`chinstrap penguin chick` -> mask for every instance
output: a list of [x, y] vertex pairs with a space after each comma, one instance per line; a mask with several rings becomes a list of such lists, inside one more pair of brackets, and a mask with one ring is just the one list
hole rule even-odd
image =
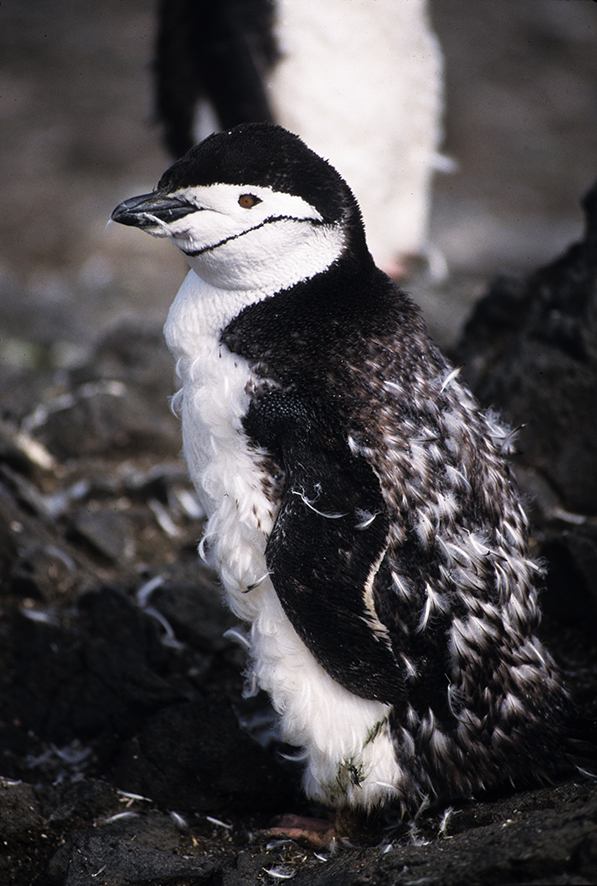
[[505, 784], [526, 784], [554, 777], [561, 765], [560, 735], [568, 704], [559, 671], [536, 635], [539, 616], [535, 583], [540, 570], [529, 555], [527, 521], [506, 462], [511, 436], [494, 415], [484, 411], [428, 336], [416, 305], [373, 264], [355, 198], [340, 175], [292, 134], [271, 124], [248, 124], [207, 138], [166, 171], [153, 193], [124, 201], [112, 219], [173, 240], [192, 266], [170, 309], [165, 332], [182, 385], [174, 401], [182, 419], [184, 453], [208, 518], [202, 547], [221, 577], [229, 607], [250, 626], [249, 679], [268, 692], [279, 715], [282, 739], [303, 749], [305, 794], [329, 807], [371, 810], [391, 803], [410, 816], [427, 800], [464, 797]]

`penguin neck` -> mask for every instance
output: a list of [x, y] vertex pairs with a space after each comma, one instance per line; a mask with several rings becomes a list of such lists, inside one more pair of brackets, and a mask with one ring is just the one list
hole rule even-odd
[[217, 259], [206, 254], [190, 261], [191, 267], [170, 309], [164, 330], [168, 346], [175, 356], [193, 356], [197, 351], [198, 340], [208, 338], [219, 342], [222, 331], [247, 308], [260, 302], [268, 301], [277, 295], [308, 283], [334, 268], [347, 281], [354, 283], [375, 266], [367, 249], [362, 227], [358, 224], [341, 227], [324, 226], [311, 228], [312, 235], [304, 237], [304, 243], [295, 244], [290, 255], [281, 251], [275, 259], [271, 257], [263, 264], [244, 266], [243, 255], [227, 256], [228, 261], [224, 262], [223, 246], [216, 249]]
[[207, 339], [217, 339], [220, 330], [246, 307], [263, 299], [263, 292], [237, 289], [226, 289], [211, 285], [194, 271], [189, 270], [169, 310], [164, 330], [167, 345], [175, 356], [192, 356], [196, 352], [199, 341]]
[[231, 238], [217, 246], [186, 256], [192, 270], [212, 289], [228, 293], [245, 292], [245, 306], [250, 304], [257, 298], [265, 298], [311, 278], [328, 269], [345, 251], [347, 240], [346, 232], [341, 225], [314, 224], [310, 221], [288, 218], [279, 218], [257, 226]]

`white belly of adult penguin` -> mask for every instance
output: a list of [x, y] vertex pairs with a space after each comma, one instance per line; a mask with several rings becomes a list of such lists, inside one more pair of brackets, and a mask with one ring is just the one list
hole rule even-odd
[[527, 523], [506, 462], [509, 432], [483, 410], [428, 336], [416, 306], [374, 263], [368, 251], [357, 202], [341, 176], [294, 135], [270, 124], [249, 124], [209, 137], [169, 168], [153, 193], [124, 201], [112, 219], [173, 240], [192, 266], [171, 307], [164, 332], [183, 386], [177, 397], [189, 470], [208, 516], [204, 544], [224, 586], [230, 608], [250, 625], [250, 670], [279, 713], [283, 740], [304, 749], [304, 789], [310, 798], [337, 809], [394, 805], [412, 815], [425, 799], [466, 797], [504, 783], [524, 784], [554, 775], [561, 764], [560, 737], [568, 700], [558, 670], [535, 634], [539, 618], [534, 581], [538, 571], [527, 550]]

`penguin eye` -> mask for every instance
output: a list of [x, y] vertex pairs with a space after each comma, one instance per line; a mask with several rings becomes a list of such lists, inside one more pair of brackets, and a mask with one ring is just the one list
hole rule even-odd
[[245, 209], [250, 209], [263, 201], [255, 195], [251, 194], [243, 194], [239, 197], [238, 202], [241, 207]]

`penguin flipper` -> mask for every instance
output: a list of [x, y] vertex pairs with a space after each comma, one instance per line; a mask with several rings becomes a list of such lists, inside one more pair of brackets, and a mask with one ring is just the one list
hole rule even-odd
[[378, 478], [366, 460], [351, 453], [345, 441], [338, 440], [315, 443], [311, 420], [299, 398], [271, 392], [253, 403], [245, 420], [245, 430], [262, 445], [275, 452], [286, 468], [286, 484], [278, 514], [266, 548], [266, 560], [270, 577], [286, 614], [300, 637], [322, 667], [338, 682], [356, 695], [395, 704], [404, 694], [403, 679], [395, 660], [385, 628], [378, 618], [373, 601], [373, 584], [387, 548], [390, 523]]

